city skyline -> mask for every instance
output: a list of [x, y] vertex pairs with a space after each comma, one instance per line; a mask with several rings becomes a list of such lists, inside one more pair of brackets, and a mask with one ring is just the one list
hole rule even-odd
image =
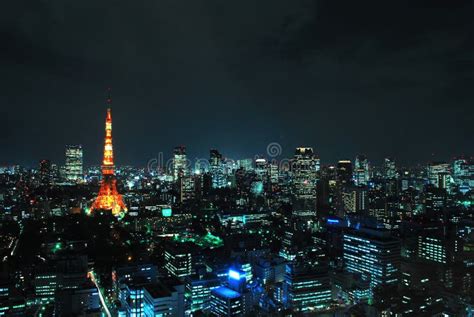
[[0, 9], [0, 199], [0, 316], [169, 317], [303, 317], [352, 316], [357, 317], [474, 316], [474, 93], [474, 0], [445, 1], [253, 0], [34, 1], [6, 1]]
[[[224, 158], [235, 161], [243, 159], [257, 159], [260, 157], [267, 158], [271, 160], [282, 161], [289, 160], [297, 149], [303, 147], [307, 147], [315, 149], [315, 153], [320, 158], [323, 165], [334, 165], [340, 160], [349, 160], [354, 163], [360, 155], [364, 156], [372, 165], [382, 165], [384, 161], [387, 157], [393, 159], [398, 163], [406, 167], [423, 165], [432, 162], [445, 162], [459, 158], [472, 159], [472, 155], [468, 153], [451, 154], [443, 157], [435, 153], [427, 154], [423, 160], [414, 160], [404, 155], [398, 156], [380, 154], [374, 157], [366, 155], [367, 152], [356, 152], [346, 155], [334, 156], [334, 151], [330, 157], [324, 157], [321, 159], [321, 152], [318, 151], [319, 148], [314, 146], [309, 143], [300, 144], [296, 143], [292, 148], [286, 148], [279, 142], [270, 141], [264, 145], [260, 151], [252, 153], [248, 151], [244, 154], [238, 154], [234, 156], [227, 154], [236, 152], [231, 149], [226, 153], [222, 153]], [[142, 159], [135, 163], [123, 162], [118, 166], [124, 166], [147, 167], [154, 162], [159, 161], [163, 167], [173, 159], [173, 150], [180, 146], [184, 148], [191, 163], [209, 159], [209, 153], [213, 150], [222, 150], [217, 147], [211, 147], [207, 149], [197, 149], [193, 147], [188, 147], [186, 144], [182, 143], [165, 150], [153, 152], [154, 156]], [[35, 168], [41, 160], [48, 160], [54, 163], [61, 165], [67, 164], [67, 152], [64, 157], [64, 148], [62, 148], [62, 153], [53, 155], [56, 159], [49, 157], [43, 157], [36, 160], [23, 160], [7, 162], [0, 161], [0, 166], [20, 165], [29, 168]], [[90, 167], [97, 166], [102, 154], [103, 154], [99, 148], [99, 153], [89, 153], [82, 143], [66, 143], [64, 147], [81, 147], [81, 158], [84, 162], [84, 167]], [[104, 109], [112, 109], [111, 104], [111, 99], [107, 99], [107, 105]], [[269, 148], [274, 146], [278, 148], [277, 153], [271, 153]], [[103, 147], [97, 141], [91, 148]], [[126, 150], [120, 155], [126, 155]], [[229, 148], [224, 145], [222, 148]], [[110, 95], [110, 87], [108, 90]]]

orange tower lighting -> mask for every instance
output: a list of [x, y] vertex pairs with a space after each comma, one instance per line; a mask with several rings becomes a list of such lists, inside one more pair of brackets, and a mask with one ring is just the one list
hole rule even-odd
[[[99, 192], [97, 197], [91, 207], [91, 212], [101, 209], [104, 210], [110, 210], [114, 216], [118, 216], [127, 211], [127, 209], [123, 201], [122, 196], [118, 193], [116, 185], [116, 180], [114, 172], [115, 171], [112, 140], [112, 122], [111, 109], [108, 107], [105, 125], [105, 134], [104, 153], [102, 165], [102, 178]], [[107, 101], [108, 105], [110, 105], [110, 97]]]

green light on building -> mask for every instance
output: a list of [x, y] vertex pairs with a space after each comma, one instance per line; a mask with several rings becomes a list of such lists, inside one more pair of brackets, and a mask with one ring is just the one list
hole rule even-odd
[[162, 211], [162, 216], [165, 217], [171, 217], [172, 215], [172, 209], [170, 208], [163, 208]]
[[52, 252], [55, 253], [61, 250], [62, 248], [62, 244], [61, 242], [57, 242], [57, 244], [56, 242], [52, 249]]
[[209, 232], [207, 234], [203, 236], [191, 235], [180, 235], [178, 234], [174, 235], [173, 240], [177, 242], [183, 243], [187, 243], [188, 242], [193, 243], [201, 247], [205, 248], [209, 247], [210, 248], [214, 248], [219, 247], [223, 245], [223, 240], [219, 237], [215, 236]]

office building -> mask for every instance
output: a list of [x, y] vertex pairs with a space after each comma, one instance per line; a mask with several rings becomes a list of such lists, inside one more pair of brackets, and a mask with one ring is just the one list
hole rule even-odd
[[351, 186], [343, 189], [342, 193], [342, 197], [343, 205], [345, 213], [355, 213], [364, 212], [368, 210], [368, 191], [366, 187], [359, 187]]
[[211, 291], [211, 300], [210, 309], [212, 314], [219, 317], [235, 317], [243, 315], [243, 302], [242, 297], [240, 293], [229, 288], [224, 286], [219, 286], [221, 287], [216, 288]]
[[78, 288], [66, 289], [59, 290], [56, 295], [55, 306], [55, 311], [58, 316], [74, 316], [99, 314], [101, 310], [100, 300], [97, 288], [90, 281]]
[[159, 283], [147, 284], [143, 286], [143, 310], [142, 314], [136, 316], [153, 317], [159, 316], [176, 317], [184, 317], [185, 313], [184, 309], [185, 305], [185, 285], [175, 279], [160, 279]]
[[65, 165], [65, 177], [68, 181], [72, 182], [76, 182], [82, 180], [83, 176], [83, 150], [81, 145], [67, 145], [65, 153], [66, 158]]
[[369, 169], [369, 163], [367, 157], [363, 155], [358, 155], [355, 160], [354, 169], [354, 184], [357, 186], [367, 186], [370, 178]]
[[180, 177], [188, 175], [189, 173], [188, 169], [189, 169], [187, 160], [186, 149], [184, 146], [178, 146], [174, 148], [173, 155], [172, 170], [173, 178], [176, 182]]
[[383, 175], [386, 180], [392, 180], [397, 178], [398, 177], [398, 173], [396, 167], [395, 162], [393, 158], [386, 158], [384, 159], [383, 170]]
[[304, 258], [299, 258], [294, 261], [286, 264], [286, 271], [283, 286], [283, 302], [286, 308], [290, 309], [296, 313], [304, 313], [327, 309], [331, 303], [332, 295], [331, 286], [327, 268], [323, 267], [322, 268], [316, 267], [307, 262]]
[[339, 160], [336, 167], [337, 181], [339, 185], [343, 186], [348, 185], [352, 183], [353, 173], [352, 162], [349, 160]]
[[133, 281], [128, 283], [127, 283], [123, 289], [121, 289], [119, 297], [121, 304], [121, 309], [127, 317], [138, 316], [145, 316], [144, 287], [144, 283], [141, 281], [137, 282]]
[[308, 147], [300, 147], [296, 149], [291, 165], [292, 178], [295, 197], [303, 199], [316, 199], [316, 191], [317, 173], [320, 168], [320, 160], [316, 156], [312, 148]]
[[182, 279], [188, 276], [193, 274], [192, 266], [192, 255], [190, 249], [184, 244], [176, 245], [171, 243], [166, 245], [164, 254], [165, 262], [165, 268], [170, 276]]
[[39, 166], [39, 174], [40, 180], [43, 185], [47, 185], [51, 183], [53, 179], [53, 173], [52, 168], [51, 161], [45, 159], [40, 161]]
[[442, 188], [446, 189], [450, 182], [451, 168], [450, 164], [443, 162], [433, 162], [428, 165], [427, 170], [427, 174], [428, 182], [438, 188]]
[[56, 292], [59, 287], [60, 289], [61, 283], [61, 279], [60, 275], [55, 272], [47, 270], [49, 271], [44, 271], [40, 273], [35, 274], [33, 281], [35, 296], [38, 301], [42, 303], [48, 303], [54, 301]]
[[215, 288], [219, 287], [221, 283], [217, 276], [213, 274], [208, 273], [203, 275], [195, 275], [189, 276], [186, 280], [186, 292], [185, 296], [187, 304], [188, 309], [190, 312], [194, 312], [200, 310], [206, 311], [209, 310], [210, 306], [211, 291]]
[[227, 187], [227, 179], [225, 173], [225, 169], [223, 156], [217, 150], [213, 149], [210, 152], [210, 157], [209, 162], [210, 168], [210, 172], [212, 179], [212, 188], [222, 188]]
[[399, 278], [399, 270], [401, 257], [400, 252], [400, 241], [390, 236], [389, 232], [383, 230], [365, 229], [347, 231], [343, 236], [343, 257], [345, 270], [350, 273], [357, 273], [361, 274], [362, 278], [370, 281], [372, 287], [380, 285], [397, 285]]
[[268, 162], [267, 161], [265, 158], [256, 158], [255, 161], [255, 172], [257, 180], [264, 182], [266, 182], [268, 174], [267, 167]]

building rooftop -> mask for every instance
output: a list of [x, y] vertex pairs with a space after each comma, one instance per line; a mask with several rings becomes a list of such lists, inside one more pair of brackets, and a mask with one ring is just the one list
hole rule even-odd
[[170, 297], [172, 293], [166, 286], [160, 283], [155, 283], [151, 284], [145, 285], [145, 288], [148, 293], [154, 298], [166, 297]]
[[221, 286], [211, 291], [214, 293], [215, 293], [220, 296], [223, 297], [232, 299], [237, 298], [241, 296], [241, 294], [235, 291], [224, 286]]

